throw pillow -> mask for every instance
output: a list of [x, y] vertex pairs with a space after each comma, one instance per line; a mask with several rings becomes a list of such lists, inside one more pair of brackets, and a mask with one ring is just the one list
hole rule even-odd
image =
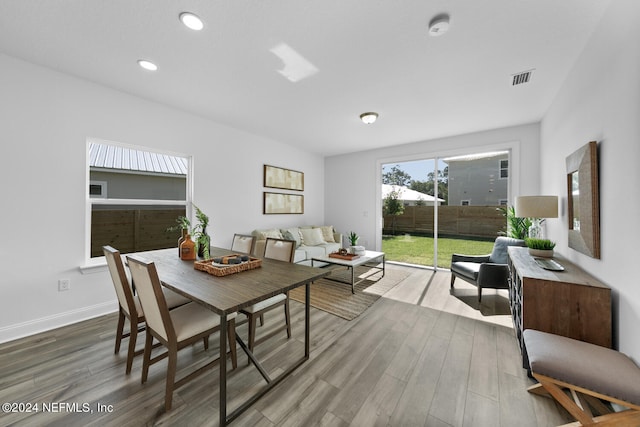
[[267, 230], [256, 230], [252, 233], [256, 236], [257, 240], [267, 240], [265, 239], [269, 237], [272, 238], [282, 239], [283, 237], [279, 229], [269, 229]]
[[336, 243], [334, 237], [334, 230], [333, 226], [320, 226], [322, 227], [318, 227], [322, 232], [323, 239], [328, 243]]
[[293, 227], [295, 228], [283, 229], [281, 230], [283, 237], [288, 240], [294, 240], [296, 243], [296, 248], [298, 248], [301, 244], [301, 239], [300, 235], [299, 230], [297, 227]]
[[326, 243], [323, 238], [321, 229], [317, 228], [310, 229], [300, 229], [300, 234], [303, 245], [310, 246], [315, 246]]

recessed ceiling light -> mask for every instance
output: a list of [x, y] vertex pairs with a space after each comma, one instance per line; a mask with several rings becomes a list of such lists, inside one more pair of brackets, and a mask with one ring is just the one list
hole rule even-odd
[[378, 113], [372, 112], [365, 112], [360, 115], [360, 119], [366, 124], [370, 124], [374, 123], [377, 119], [378, 117]]
[[137, 61], [140, 67], [150, 71], [156, 71], [158, 68], [156, 64], [147, 60], [142, 60], [142, 59]]
[[203, 21], [199, 17], [192, 13], [188, 12], [184, 12], [179, 15], [179, 17], [182, 23], [187, 27], [193, 30], [198, 31], [202, 30], [204, 26]]

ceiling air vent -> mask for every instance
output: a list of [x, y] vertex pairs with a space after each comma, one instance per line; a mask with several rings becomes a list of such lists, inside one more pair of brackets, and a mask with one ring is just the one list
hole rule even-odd
[[518, 73], [511, 76], [511, 86], [515, 86], [527, 83], [531, 80], [531, 76], [534, 70], [532, 69], [533, 70], [529, 70]]

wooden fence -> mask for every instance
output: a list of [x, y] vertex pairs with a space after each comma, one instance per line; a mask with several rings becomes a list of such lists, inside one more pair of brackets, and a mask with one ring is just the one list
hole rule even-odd
[[176, 220], [179, 216], [185, 216], [185, 208], [174, 208], [172, 209], [136, 209], [96, 210], [92, 211], [91, 250], [91, 257], [103, 256], [102, 246], [110, 245], [124, 253], [129, 253], [139, 251], [177, 247], [177, 242], [181, 231], [167, 232], [167, 228], [177, 225]]
[[[453, 236], [487, 238], [496, 238], [499, 232], [506, 230], [506, 217], [498, 210], [498, 206], [438, 206], [438, 233], [442, 236]], [[388, 215], [384, 216], [383, 234], [399, 234], [408, 233], [432, 235], [434, 231], [434, 211], [433, 206], [406, 206], [403, 214], [395, 217], [395, 227], [393, 224], [394, 216]]]

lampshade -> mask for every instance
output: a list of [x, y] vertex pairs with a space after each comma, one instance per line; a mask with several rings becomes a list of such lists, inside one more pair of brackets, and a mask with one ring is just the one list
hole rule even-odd
[[378, 114], [374, 112], [365, 112], [360, 115], [361, 120], [366, 124], [371, 124], [375, 122], [378, 116]]
[[558, 218], [558, 196], [522, 196], [516, 198], [515, 205], [515, 216], [521, 218]]

